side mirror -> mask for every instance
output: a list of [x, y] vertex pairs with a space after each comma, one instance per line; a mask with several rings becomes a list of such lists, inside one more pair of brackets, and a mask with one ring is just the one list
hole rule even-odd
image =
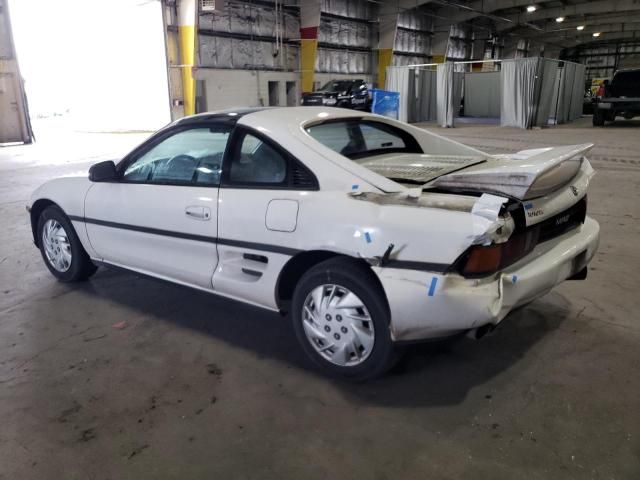
[[117, 173], [115, 163], [112, 161], [104, 161], [98, 163], [91, 166], [89, 170], [89, 180], [93, 182], [106, 182], [115, 180], [117, 177]]

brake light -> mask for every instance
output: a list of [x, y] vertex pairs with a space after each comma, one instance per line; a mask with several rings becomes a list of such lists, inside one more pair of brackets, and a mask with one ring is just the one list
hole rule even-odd
[[493, 245], [488, 247], [478, 246], [472, 247], [467, 260], [463, 268], [462, 273], [466, 276], [475, 276], [492, 273], [498, 270], [501, 264], [502, 252], [502, 245]]
[[492, 274], [516, 262], [532, 251], [537, 242], [539, 231], [536, 227], [526, 232], [512, 235], [508, 241], [503, 243], [486, 246], [473, 246], [460, 258], [459, 262], [460, 268], [458, 269], [463, 276], [476, 277]]

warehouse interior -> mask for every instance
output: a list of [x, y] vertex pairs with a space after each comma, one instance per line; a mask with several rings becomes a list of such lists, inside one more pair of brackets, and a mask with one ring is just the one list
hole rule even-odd
[[[638, 241], [639, 236], [640, 116], [621, 115], [596, 125], [597, 106], [617, 72], [640, 70], [640, 3], [635, 0], [175, 0], [76, 0], [65, 2], [0, 0], [0, 213], [5, 233], [0, 255], [0, 479], [231, 478], [432, 478], [455, 479], [640, 478], [640, 331], [635, 293], [640, 287]], [[191, 115], [227, 109], [273, 107], [294, 108], [329, 82], [363, 80], [371, 95], [393, 93], [397, 103], [389, 112], [371, 110], [494, 155], [569, 145], [595, 144], [587, 156], [596, 173], [589, 186], [588, 214], [600, 223], [600, 245], [583, 281], [569, 281], [507, 316], [494, 331], [478, 340], [465, 336], [402, 345], [403, 356], [389, 373], [360, 384], [329, 378], [312, 366], [298, 345], [288, 317], [247, 304], [118, 269], [102, 268], [86, 283], [60, 283], [51, 277], [35, 245], [27, 206], [33, 192], [46, 181], [61, 176], [84, 176], [96, 162], [121, 159], [165, 125]]]

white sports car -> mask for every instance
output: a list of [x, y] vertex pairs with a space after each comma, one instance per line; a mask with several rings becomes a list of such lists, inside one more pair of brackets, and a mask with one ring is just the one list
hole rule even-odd
[[28, 206], [35, 241], [51, 274], [65, 282], [87, 279], [101, 264], [121, 267], [291, 315], [296, 334], [307, 355], [329, 373], [361, 380], [381, 374], [393, 363], [397, 343], [447, 336], [467, 330], [479, 337], [499, 323], [512, 310], [541, 296], [565, 279], [583, 279], [599, 243], [599, 225], [586, 215], [586, 192], [593, 170], [584, 155], [592, 145], [535, 149], [508, 155], [490, 155], [413, 126], [373, 114], [319, 107], [238, 110], [201, 114], [178, 120], [165, 127], [118, 162], [103, 162], [90, 167], [89, 176], [53, 179], [36, 190]]

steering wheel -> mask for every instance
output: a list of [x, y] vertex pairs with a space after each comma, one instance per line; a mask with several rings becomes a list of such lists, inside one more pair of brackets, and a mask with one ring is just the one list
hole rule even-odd
[[168, 169], [181, 164], [182, 167], [190, 166], [194, 166], [197, 162], [196, 158], [192, 156], [185, 154], [179, 154], [167, 160], [166, 167]]

